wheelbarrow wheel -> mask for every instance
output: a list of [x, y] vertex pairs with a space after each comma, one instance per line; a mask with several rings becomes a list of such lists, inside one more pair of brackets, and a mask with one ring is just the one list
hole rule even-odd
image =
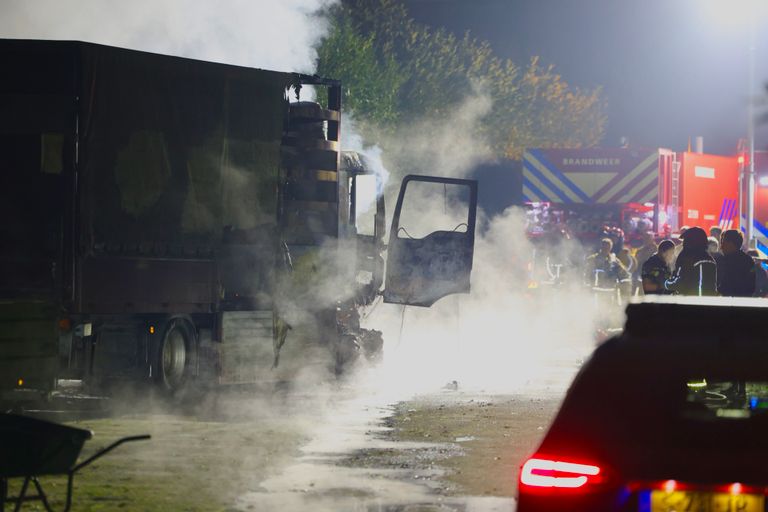
[[197, 338], [194, 326], [187, 318], [174, 318], [168, 321], [163, 335], [157, 347], [153, 375], [157, 383], [162, 390], [173, 395], [179, 394], [191, 385], [196, 373], [197, 361]]

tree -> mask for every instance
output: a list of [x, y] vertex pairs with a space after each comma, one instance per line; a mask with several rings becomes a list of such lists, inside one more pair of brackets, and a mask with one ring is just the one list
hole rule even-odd
[[328, 12], [331, 25], [329, 33], [318, 49], [317, 73], [321, 76], [338, 78], [342, 80], [343, 92], [342, 105], [357, 117], [381, 125], [391, 125], [397, 123], [400, 117], [400, 111], [397, 106], [397, 97], [404, 79], [400, 66], [391, 56], [378, 56], [374, 48], [375, 34], [362, 35], [354, 28], [352, 18], [340, 7], [335, 7]]
[[345, 85], [346, 107], [357, 119], [377, 126], [378, 130], [392, 131], [399, 125], [408, 125], [426, 119], [438, 122], [448, 120], [467, 97], [479, 89], [491, 99], [492, 107], [477, 126], [477, 130], [497, 157], [520, 158], [524, 147], [578, 147], [595, 145], [602, 137], [606, 125], [605, 106], [600, 89], [584, 90], [570, 86], [551, 66], [542, 66], [535, 56], [523, 69], [511, 61], [497, 57], [488, 43], [472, 37], [469, 33], [460, 38], [442, 28], [434, 29], [413, 20], [398, 0], [343, 0], [342, 4], [330, 10], [331, 32], [318, 49], [318, 73], [340, 78]]

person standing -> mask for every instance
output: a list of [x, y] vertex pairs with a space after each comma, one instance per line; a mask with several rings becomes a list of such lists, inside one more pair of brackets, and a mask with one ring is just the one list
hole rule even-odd
[[609, 238], [602, 238], [599, 251], [587, 257], [587, 273], [586, 277], [588, 284], [594, 288], [615, 288], [620, 278], [626, 272], [613, 250], [613, 241]]
[[765, 260], [761, 259], [758, 251], [753, 249], [746, 252], [755, 261], [755, 291], [753, 295], [755, 297], [768, 297], [768, 272], [766, 272], [765, 264]]
[[621, 280], [626, 278], [629, 274], [617, 257], [612, 251], [614, 242], [609, 238], [603, 238], [601, 243], [599, 251], [589, 256], [586, 260], [586, 270], [585, 279], [588, 286], [590, 286], [602, 309], [619, 303], [619, 297], [617, 293], [619, 289], [618, 285]]
[[636, 288], [642, 288], [642, 269], [646, 261], [658, 252], [658, 247], [655, 241], [653, 232], [648, 231], [643, 234], [643, 244], [636, 252], [635, 256], [637, 264], [633, 280], [636, 284]]
[[643, 264], [641, 273], [643, 290], [646, 295], [657, 294], [669, 294], [672, 293], [665, 288], [665, 282], [672, 277], [672, 271], [671, 267], [674, 260], [675, 250], [675, 244], [670, 240], [663, 240], [659, 245], [656, 253], [654, 254]]
[[619, 277], [619, 288], [621, 297], [623, 303], [627, 303], [629, 299], [635, 292], [635, 288], [633, 285], [633, 280], [637, 273], [637, 261], [631, 254], [629, 249], [625, 247], [618, 253], [617, 258], [620, 263], [624, 267], [625, 273]]
[[658, 250], [658, 246], [655, 242], [654, 237], [652, 232], [646, 232], [643, 236], [643, 244], [637, 251], [635, 256], [639, 267], [642, 267], [647, 260], [655, 254], [656, 254]]
[[713, 258], [717, 264], [722, 256], [720, 249], [720, 239], [710, 236], [708, 239], [708, 252]]
[[725, 230], [721, 237], [721, 248], [723, 255], [717, 266], [717, 288], [720, 295], [739, 297], [752, 297], [755, 291], [756, 276], [755, 271], [755, 261], [741, 249], [743, 242], [743, 235], [737, 230]]
[[706, 296], [712, 296], [717, 295], [717, 266], [714, 260], [708, 253], [708, 238], [706, 232], [701, 227], [691, 227], [680, 236], [683, 240], [683, 248], [676, 260], [675, 270], [671, 278], [665, 282], [665, 290], [683, 295]]
[[682, 242], [684, 238], [686, 231], [690, 229], [690, 226], [685, 225], [680, 228], [679, 232], [679, 236], [675, 242], [676, 246], [675, 251], [675, 257], [677, 258], [682, 251], [683, 247], [683, 243]]

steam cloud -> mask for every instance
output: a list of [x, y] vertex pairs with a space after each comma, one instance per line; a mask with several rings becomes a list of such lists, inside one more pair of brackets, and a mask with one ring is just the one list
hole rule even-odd
[[334, 2], [330, 0], [230, 0], [223, 2], [172, 0], [136, 0], [129, 2], [113, 0], [4, 0], [0, 8], [0, 38], [80, 40], [134, 49], [279, 71], [313, 72], [316, 55], [313, 47], [326, 31], [326, 23], [314, 13]]
[[[578, 362], [594, 348], [595, 321], [605, 313], [596, 310], [592, 296], [577, 283], [564, 288], [531, 294], [527, 287], [530, 277], [527, 267], [535, 248], [525, 235], [526, 215], [521, 208], [511, 207], [490, 220], [479, 210], [471, 295], [447, 296], [428, 309], [381, 304], [366, 318], [366, 326], [384, 331], [386, 363], [378, 375], [389, 389], [399, 385], [404, 397], [414, 392], [434, 391], [447, 382], [458, 380], [460, 386], [477, 391], [510, 392], [539, 391], [545, 388], [561, 389], [569, 382]], [[388, 215], [392, 213], [401, 177], [410, 173], [467, 178], [475, 166], [491, 159], [491, 152], [482, 133], [483, 118], [493, 108], [490, 98], [478, 84], [447, 119], [428, 119], [382, 138], [383, 159], [392, 177], [387, 190]], [[416, 211], [402, 214], [416, 224], [409, 227], [409, 233], [427, 234], [437, 226], [451, 230], [463, 213], [459, 201], [445, 199], [444, 192], [431, 197], [421, 196], [411, 205]], [[558, 247], [556, 251], [574, 251], [574, 247]], [[479, 194], [485, 193], [480, 181]]]

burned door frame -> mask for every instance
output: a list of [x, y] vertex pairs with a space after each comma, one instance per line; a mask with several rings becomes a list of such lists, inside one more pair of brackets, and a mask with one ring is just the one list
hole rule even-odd
[[[447, 295], [459, 293], [469, 293], [471, 270], [473, 264], [478, 185], [476, 180], [417, 175], [408, 175], [403, 179], [392, 221], [388, 246], [387, 267], [385, 278], [384, 302], [398, 304], [428, 307]], [[469, 191], [468, 215], [466, 232], [452, 231], [435, 231], [421, 238], [399, 237], [401, 215], [408, 185], [413, 182], [418, 182], [467, 187]]]

